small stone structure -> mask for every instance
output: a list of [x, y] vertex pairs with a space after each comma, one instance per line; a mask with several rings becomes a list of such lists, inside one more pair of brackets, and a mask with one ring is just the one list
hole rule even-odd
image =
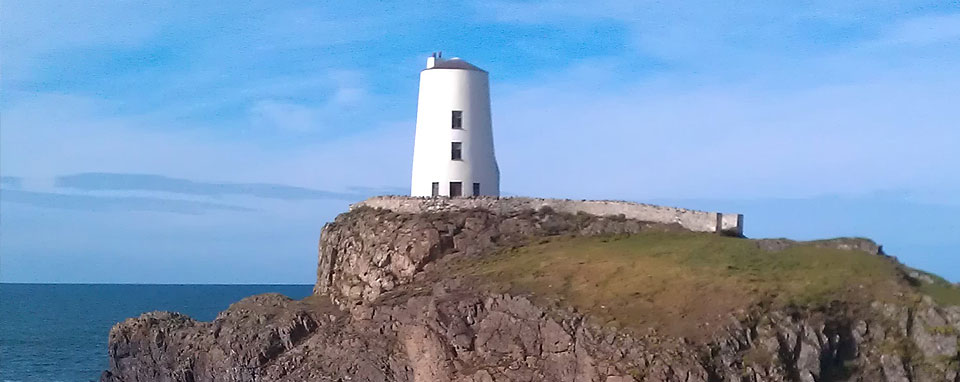
[[640, 221], [669, 224], [675, 223], [689, 230], [699, 232], [715, 232], [739, 236], [743, 236], [743, 214], [709, 212], [620, 201], [586, 200], [553, 199], [520, 197], [474, 197], [456, 198], [436, 197], [377, 196], [352, 205], [350, 210], [363, 206], [410, 214], [478, 209], [488, 210], [497, 214], [509, 215], [526, 210], [538, 210], [546, 206], [559, 213], [577, 214], [582, 213], [599, 216], [613, 216], [622, 215], [626, 218]]

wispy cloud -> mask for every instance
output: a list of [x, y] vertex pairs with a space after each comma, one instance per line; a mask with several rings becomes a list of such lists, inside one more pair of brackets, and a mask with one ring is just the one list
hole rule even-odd
[[896, 44], [925, 45], [941, 43], [949, 43], [953, 45], [960, 45], [960, 13], [952, 14], [919, 16], [902, 21], [887, 30], [880, 38], [880, 42], [886, 44]]
[[[960, 62], [955, 5], [934, 0], [842, 2], [822, 0], [789, 5], [757, 0], [733, 6], [703, 2], [596, 1], [587, 7], [576, 1], [502, 1], [414, 6], [372, 2], [285, 6], [270, 2], [128, 4], [96, 0], [74, 5], [39, 0], [4, 3], [0, 39], [4, 60], [0, 163], [3, 173], [24, 178], [3, 180], [5, 253], [22, 253], [27, 264], [34, 253], [73, 254], [93, 246], [87, 238], [138, 232], [150, 243], [124, 242], [111, 249], [119, 255], [138, 245], [181, 245], [164, 253], [193, 254], [195, 243], [208, 243], [203, 256], [235, 259], [240, 249], [247, 255], [233, 263], [253, 269], [243, 280], [261, 280], [258, 261], [280, 241], [290, 243], [286, 259], [306, 270], [320, 226], [354, 199], [375, 193], [407, 193], [416, 109], [417, 74], [427, 53], [437, 49], [466, 58], [491, 71], [494, 131], [504, 190], [523, 195], [630, 199], [673, 198], [801, 198], [829, 193], [862, 195], [881, 189], [901, 189], [955, 206], [960, 184], [950, 164], [960, 161], [955, 146]], [[788, 213], [769, 212], [769, 226], [802, 233]], [[60, 248], [43, 247], [66, 232], [77, 232], [75, 240]], [[237, 236], [252, 238], [242, 246], [233, 243]], [[60, 210], [37, 214], [37, 207]]]
[[[960, 177], [947, 175], [946, 163], [960, 162], [960, 156], [950, 143], [960, 140], [954, 123], [960, 116], [952, 105], [960, 100], [952, 90], [960, 85], [957, 79], [933, 74], [900, 81], [912, 70], [893, 70], [880, 78], [860, 79], [786, 89], [761, 82], [730, 84], [676, 84], [667, 77], [635, 85], [614, 84], [616, 92], [604, 92], [607, 83], [591, 83], [591, 77], [578, 70], [579, 82], [562, 75], [504, 93], [494, 100], [497, 149], [504, 185], [515, 192], [580, 198], [692, 196], [730, 197], [807, 196], [825, 191], [860, 194], [879, 189], [907, 188], [916, 192], [948, 189], [960, 190]], [[852, 66], [863, 65], [863, 59], [850, 62]]]
[[321, 110], [314, 108], [308, 106], [272, 100], [263, 100], [258, 102], [251, 108], [251, 112], [256, 123], [266, 125], [275, 128], [294, 131], [303, 132], [320, 129], [326, 123], [323, 119]]
[[365, 131], [334, 139], [320, 140], [309, 138], [288, 139], [284, 134], [260, 135], [251, 140], [233, 130], [219, 130], [217, 126], [180, 125], [150, 116], [112, 114], [110, 104], [83, 97], [40, 95], [7, 106], [1, 116], [3, 123], [3, 140], [0, 144], [0, 162], [5, 173], [38, 178], [52, 178], [63, 175], [91, 172], [130, 174], [157, 174], [180, 179], [217, 179], [221, 182], [282, 184], [317, 190], [341, 190], [348, 185], [375, 187], [383, 185], [404, 185], [408, 183], [409, 159], [412, 148], [413, 122], [403, 123], [379, 122]]
[[22, 184], [22, 178], [13, 176], [0, 176], [0, 183], [5, 189], [9, 188], [13, 189], [20, 188]]
[[185, 214], [194, 215], [216, 210], [243, 212], [254, 211], [249, 208], [225, 204], [200, 201], [170, 199], [149, 197], [99, 196], [13, 190], [4, 190], [0, 202], [6, 202], [30, 205], [36, 207], [57, 209], [91, 211], [95, 212], [118, 211], [130, 212], [135, 211], [146, 211]]
[[357, 113], [364, 105], [364, 101], [372, 102], [366, 90], [367, 85], [363, 74], [354, 70], [335, 70], [328, 73], [323, 89], [326, 97], [318, 104], [310, 105], [276, 99], [264, 99], [256, 101], [250, 109], [251, 116], [254, 124], [267, 126], [273, 128], [297, 132], [316, 132], [326, 130], [333, 130], [348, 120], [350, 115]]
[[88, 191], [153, 191], [192, 195], [211, 196], [220, 196], [237, 195], [288, 200], [314, 200], [323, 199], [346, 200], [359, 200], [369, 195], [358, 193], [349, 193], [320, 190], [278, 184], [256, 183], [219, 183], [195, 181], [158, 175], [144, 174], [100, 173], [83, 173], [71, 175], [59, 176], [54, 180], [57, 187]]
[[171, 9], [161, 3], [145, 4], [133, 7], [109, 1], [93, 0], [80, 3], [64, 3], [53, 1], [40, 0], [25, 2], [4, 3], [2, 17], [4, 32], [0, 37], [0, 45], [4, 53], [4, 82], [12, 81], [17, 82], [33, 78], [44, 71], [53, 69], [50, 64], [51, 57], [64, 51], [111, 48], [127, 49], [142, 45], [160, 33], [164, 18], [171, 15]]
[[372, 187], [357, 186], [347, 187], [349, 191], [364, 195], [402, 195], [406, 194], [410, 191], [409, 188], [403, 187], [390, 186]]

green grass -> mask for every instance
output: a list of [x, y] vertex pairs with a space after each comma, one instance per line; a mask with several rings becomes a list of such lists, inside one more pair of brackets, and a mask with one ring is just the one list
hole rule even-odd
[[942, 305], [953, 305], [960, 306], [960, 289], [941, 277], [931, 273], [919, 270], [913, 270], [928, 277], [933, 282], [927, 282], [923, 280], [917, 280], [918, 285], [916, 287], [921, 293], [929, 296]]
[[953, 305], [960, 306], [960, 289], [941, 279], [942, 280], [937, 280], [933, 283], [919, 285], [917, 288], [921, 293], [932, 297], [937, 302], [942, 305]]
[[[687, 335], [718, 323], [727, 314], [761, 305], [774, 306], [821, 306], [836, 300], [856, 303], [876, 301], [893, 301], [913, 290], [902, 277], [897, 263], [889, 258], [862, 252], [800, 246], [777, 252], [762, 252], [752, 240], [689, 232], [650, 232], [630, 236], [559, 238], [533, 245], [504, 251], [459, 265], [460, 272], [479, 277], [490, 287], [503, 291], [530, 294], [547, 301], [575, 307], [608, 324], [638, 327], [653, 326]], [[947, 300], [956, 296], [943, 291], [931, 290], [926, 293], [945, 295]]]

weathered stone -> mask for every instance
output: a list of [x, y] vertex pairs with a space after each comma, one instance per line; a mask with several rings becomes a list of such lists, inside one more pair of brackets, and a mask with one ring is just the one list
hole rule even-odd
[[[824, 310], [734, 312], [706, 338], [697, 342], [658, 334], [605, 327], [570, 309], [540, 306], [524, 296], [496, 294], [434, 270], [448, 256], [482, 256], [493, 249], [520, 245], [550, 235], [589, 235], [679, 229], [677, 225], [658, 225], [624, 218], [560, 213], [550, 209], [526, 210], [509, 214], [478, 209], [409, 214], [358, 207], [323, 228], [315, 296], [298, 302], [276, 294], [249, 297], [233, 305], [211, 322], [198, 322], [179, 314], [154, 312], [124, 321], [110, 330], [110, 369], [101, 376], [103, 382], [166, 381], [175, 382], [278, 381], [602, 381], [751, 382], [804, 381], [958, 381], [957, 333], [960, 329], [960, 308], [938, 306], [928, 299], [910, 306], [882, 302], [852, 310], [841, 305]], [[860, 244], [847, 249], [865, 249]]]
[[498, 247], [524, 244], [534, 238], [561, 234], [590, 235], [636, 233], [646, 229], [679, 229], [679, 227], [611, 217], [563, 214], [546, 209], [540, 211], [522, 210], [512, 214], [486, 209], [470, 209], [457, 212], [404, 214], [366, 207], [357, 207], [350, 213], [341, 215], [324, 227], [321, 236], [316, 294], [330, 295], [336, 303], [343, 305], [374, 301], [383, 293], [411, 281], [427, 264], [450, 254], [476, 255]]
[[[460, 213], [473, 210], [486, 210], [496, 215], [511, 216], [526, 211], [538, 211], [546, 214], [559, 213], [559, 214], [601, 216], [663, 224], [677, 224], [690, 231], [724, 233], [742, 237], [743, 229], [743, 215], [737, 214], [709, 212], [623, 201], [551, 199], [522, 197], [504, 197], [434, 198], [395, 196], [378, 196], [356, 204], [350, 208], [369, 208], [382, 209], [405, 214], [434, 213]], [[570, 224], [566, 221], [547, 222], [547, 226]]]
[[856, 250], [865, 252], [876, 255], [885, 255], [881, 246], [872, 240], [863, 238], [848, 238], [844, 238], [828, 239], [824, 240], [806, 241], [801, 242], [783, 238], [773, 239], [761, 239], [757, 240], [757, 245], [764, 250], [774, 252], [781, 251], [799, 245], [810, 245], [822, 248], [830, 248], [844, 250]]

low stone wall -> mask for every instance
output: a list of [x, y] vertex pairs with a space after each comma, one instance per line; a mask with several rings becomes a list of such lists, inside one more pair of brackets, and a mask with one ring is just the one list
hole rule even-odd
[[546, 206], [557, 212], [573, 214], [582, 213], [599, 216], [622, 215], [628, 219], [667, 224], [676, 223], [689, 230], [699, 232], [721, 232], [742, 237], [743, 229], [743, 215], [709, 212], [620, 201], [579, 200], [515, 197], [495, 198], [497, 197], [430, 198], [395, 196], [377, 196], [352, 205], [351, 209], [362, 206], [385, 209], [400, 213], [410, 213], [456, 211], [474, 209], [484, 209], [498, 214], [509, 215], [525, 210], [538, 210]]

